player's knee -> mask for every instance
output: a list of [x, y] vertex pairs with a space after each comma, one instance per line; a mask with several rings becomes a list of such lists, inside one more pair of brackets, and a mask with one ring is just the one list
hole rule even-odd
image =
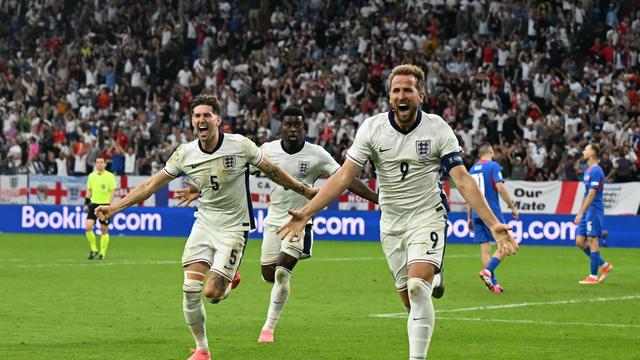
[[288, 282], [291, 276], [291, 274], [290, 270], [280, 266], [279, 265], [276, 269], [275, 274], [275, 280], [279, 283], [283, 283]]
[[226, 294], [225, 295], [225, 290], [222, 290], [214, 288], [207, 288], [209, 289], [205, 289], [205, 294], [204, 292], [205, 297], [209, 303], [215, 304], [218, 303], [224, 299]]
[[185, 306], [189, 307], [198, 303], [199, 302], [203, 287], [203, 282], [199, 280], [193, 279], [185, 278], [183, 285], [183, 289], [185, 302]]
[[408, 296], [411, 301], [415, 301], [422, 298], [430, 298], [431, 294], [430, 293], [430, 287], [426, 281], [426, 280], [419, 278], [409, 278], [407, 282]]

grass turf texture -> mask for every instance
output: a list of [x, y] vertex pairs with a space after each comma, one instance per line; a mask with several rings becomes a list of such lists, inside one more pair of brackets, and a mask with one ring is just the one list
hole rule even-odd
[[[86, 260], [88, 247], [83, 236], [1, 234], [0, 242], [0, 359], [187, 359], [193, 341], [182, 315], [182, 273], [179, 262], [185, 239], [163, 238], [112, 237], [108, 257], [104, 262]], [[429, 359], [638, 359], [637, 342], [640, 332], [640, 288], [638, 281], [640, 249], [604, 249], [603, 255], [616, 266], [605, 283], [594, 286], [581, 286], [576, 282], [588, 274], [588, 257], [574, 248], [548, 247], [524, 247], [516, 257], [510, 257], [498, 268], [497, 276], [507, 291], [499, 296], [489, 293], [479, 279], [479, 247], [470, 245], [448, 245], [446, 255], [446, 292], [443, 298], [434, 302], [437, 312], [436, 327], [429, 353]], [[258, 344], [257, 339], [266, 315], [270, 287], [261, 281], [259, 269], [260, 241], [250, 241], [241, 267], [242, 283], [228, 299], [217, 305], [206, 304], [208, 336], [214, 359], [406, 359], [408, 355], [405, 317], [378, 243], [316, 242], [313, 259], [298, 263], [291, 281], [292, 294], [276, 330], [274, 344]], [[494, 307], [489, 309], [459, 310], [481, 306]], [[509, 304], [525, 304], [515, 307], [500, 307]], [[390, 317], [376, 317], [372, 314], [386, 314]]]

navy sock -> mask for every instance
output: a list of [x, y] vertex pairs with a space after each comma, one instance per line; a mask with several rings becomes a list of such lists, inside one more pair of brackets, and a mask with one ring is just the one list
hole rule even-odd
[[595, 251], [590, 253], [590, 274], [593, 276], [598, 276], [599, 260], [601, 260], [599, 251]]
[[[598, 254], [598, 267], [601, 267], [605, 262], [602, 257], [599, 256], [599, 251]], [[585, 247], [587, 248], [582, 249], [583, 251], [587, 256], [591, 257], [591, 252], [589, 247]]]

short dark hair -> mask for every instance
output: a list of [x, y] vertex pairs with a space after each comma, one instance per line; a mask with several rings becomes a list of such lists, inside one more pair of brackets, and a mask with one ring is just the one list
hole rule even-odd
[[298, 116], [304, 119], [304, 114], [302, 110], [298, 107], [294, 106], [289, 106], [282, 111], [280, 115], [280, 120], [283, 121], [285, 116]]
[[490, 152], [492, 148], [492, 146], [491, 144], [487, 142], [484, 142], [480, 144], [478, 150], [478, 156], [482, 156]]
[[191, 100], [189, 107], [190, 107], [190, 113], [193, 114], [194, 108], [200, 105], [208, 105], [212, 107], [214, 114], [221, 116], [221, 107], [217, 97], [207, 93], [202, 93], [197, 96]]
[[594, 152], [597, 158], [600, 154], [600, 148], [599, 144], [595, 143], [591, 143], [591, 148]]

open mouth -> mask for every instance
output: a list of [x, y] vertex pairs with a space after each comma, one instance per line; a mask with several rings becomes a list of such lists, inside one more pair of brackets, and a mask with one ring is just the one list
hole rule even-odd
[[398, 104], [398, 111], [402, 113], [405, 113], [409, 111], [409, 105], [405, 103], [400, 103], [402, 104]]
[[201, 136], [205, 136], [208, 134], [209, 128], [206, 124], [202, 124], [204, 125], [198, 125], [197, 130], [199, 135]]

